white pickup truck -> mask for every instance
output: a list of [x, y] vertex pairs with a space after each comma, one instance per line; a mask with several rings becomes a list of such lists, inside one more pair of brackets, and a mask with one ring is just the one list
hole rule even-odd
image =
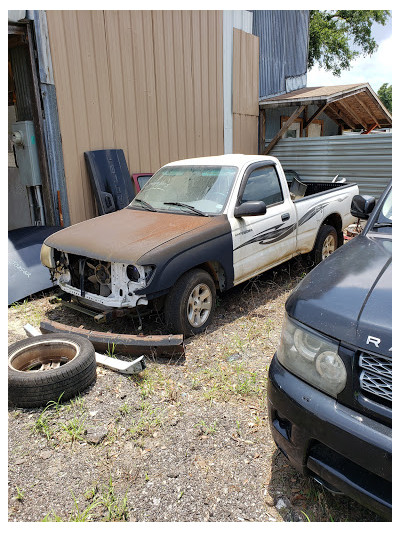
[[164, 306], [165, 318], [172, 331], [189, 335], [203, 331], [211, 321], [215, 306], [216, 290], [224, 291], [297, 255], [311, 252], [317, 264], [343, 243], [343, 229], [355, 220], [350, 211], [352, 198], [359, 193], [357, 185], [325, 182], [298, 182], [294, 177], [289, 184], [278, 160], [271, 156], [229, 154], [221, 156], [191, 159], [170, 163], [159, 170], [125, 209], [80, 223], [57, 232], [46, 239], [41, 252], [42, 263], [50, 269], [52, 277], [64, 291], [75, 296], [88, 305], [110, 308], [133, 308], [156, 300]]

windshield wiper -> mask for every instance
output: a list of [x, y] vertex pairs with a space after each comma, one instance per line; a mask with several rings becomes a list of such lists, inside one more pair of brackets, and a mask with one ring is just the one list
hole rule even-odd
[[151, 211], [156, 211], [156, 209], [151, 205], [147, 202], [141, 199], [135, 198], [134, 197], [134, 201], [139, 202], [146, 208]]
[[178, 202], [164, 202], [164, 205], [172, 205], [184, 207], [191, 210], [192, 211], [201, 216], [209, 216], [209, 215], [201, 211], [190, 205], [184, 203]]

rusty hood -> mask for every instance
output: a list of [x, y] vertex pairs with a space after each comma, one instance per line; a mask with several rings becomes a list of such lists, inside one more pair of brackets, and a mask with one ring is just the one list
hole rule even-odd
[[136, 262], [142, 256], [155, 248], [164, 244], [171, 240], [211, 223], [214, 217], [206, 217], [181, 214], [153, 212], [126, 208], [116, 212], [91, 219], [66, 228], [52, 235], [45, 240], [45, 244], [58, 250], [102, 260], [116, 262]]

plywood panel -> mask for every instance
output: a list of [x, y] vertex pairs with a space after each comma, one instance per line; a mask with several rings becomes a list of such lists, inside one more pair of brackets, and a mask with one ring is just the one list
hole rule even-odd
[[233, 93], [232, 97], [233, 117], [233, 153], [258, 154], [258, 120], [259, 108], [258, 104], [259, 62], [259, 38], [240, 30], [233, 28], [233, 84], [232, 89]]
[[233, 153], [249, 154], [250, 155], [258, 153], [258, 117], [250, 115], [244, 115], [233, 113]]
[[222, 11], [48, 11], [47, 15], [62, 138], [68, 197], [72, 224], [96, 215], [96, 210], [83, 155], [86, 150], [113, 148], [123, 148], [130, 172], [155, 171], [163, 164], [178, 159], [223, 153]]

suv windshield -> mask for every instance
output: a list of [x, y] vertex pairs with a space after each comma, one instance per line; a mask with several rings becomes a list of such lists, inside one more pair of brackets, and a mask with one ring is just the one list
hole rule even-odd
[[130, 204], [131, 207], [145, 208], [166, 211], [182, 211], [186, 213], [199, 214], [205, 213], [210, 214], [218, 214], [222, 213], [232, 187], [238, 168], [230, 166], [185, 166], [169, 166], [161, 168], [147, 183]]
[[381, 208], [371, 229], [375, 231], [390, 233], [392, 232], [392, 191], [390, 191], [387, 196]]

